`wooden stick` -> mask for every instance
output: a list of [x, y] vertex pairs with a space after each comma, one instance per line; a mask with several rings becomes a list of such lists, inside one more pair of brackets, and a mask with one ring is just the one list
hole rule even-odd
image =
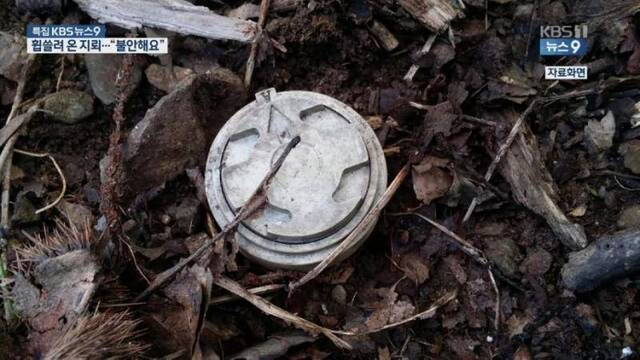
[[[249, 289], [247, 289], [248, 292], [255, 295], [260, 295], [277, 291], [286, 288], [286, 284], [272, 284], [268, 285], [265, 285]], [[209, 305], [217, 305], [229, 302], [236, 300], [241, 299], [241, 298], [234, 295], [224, 295], [209, 299]]]
[[182, 260], [177, 264], [171, 268], [157, 275], [149, 287], [140, 294], [135, 300], [135, 303], [145, 299], [156, 290], [164, 285], [173, 278], [176, 274], [187, 266], [193, 263], [211, 246], [218, 240], [233, 230], [243, 221], [252, 215], [266, 203], [266, 191], [271, 180], [275, 175], [290, 152], [300, 141], [300, 137], [296, 136], [289, 142], [284, 150], [277, 160], [273, 165], [249, 200], [245, 203], [233, 220], [229, 223], [218, 233], [212, 238], [208, 240], [187, 258]]
[[[438, 33], [432, 33], [429, 37], [419, 52], [418, 53], [420, 57], [428, 53], [431, 49], [437, 37]], [[413, 78], [421, 66], [413, 64], [403, 78], [405, 81], [410, 82], [414, 79]]]
[[256, 24], [250, 21], [222, 16], [215, 13], [203, 6], [197, 6], [181, 0], [74, 0], [81, 9], [100, 22], [105, 23], [111, 23], [129, 29], [141, 28], [145, 26], [163, 29], [187, 35], [195, 35], [217, 40], [234, 40], [244, 42], [251, 42], [255, 39], [256, 31]]
[[330, 265], [346, 251], [351, 248], [364, 230], [373, 222], [377, 219], [380, 213], [390, 200], [406, 177], [409, 172], [410, 167], [410, 163], [406, 163], [396, 176], [393, 181], [364, 218], [342, 242], [332, 252], [329, 256], [328, 256], [300, 279], [289, 284], [289, 296], [293, 291], [316, 277], [325, 269]]
[[330, 340], [337, 346], [342, 349], [352, 349], [351, 345], [347, 342], [341, 339], [330, 330], [291, 313], [260, 297], [248, 291], [238, 283], [231, 279], [224, 276], [220, 276], [213, 281], [217, 286], [221, 287], [235, 295], [244, 299], [265, 313], [283, 320], [313, 335], [322, 334]]
[[[518, 117], [504, 143], [500, 147], [485, 174], [485, 181], [488, 182], [491, 178], [497, 166], [513, 142], [521, 127], [526, 118], [536, 105], [543, 103], [547, 103], [559, 100], [585, 96], [597, 92], [598, 88], [574, 91], [563, 94], [542, 98], [534, 99], [521, 115]], [[474, 197], [463, 219], [463, 223], [469, 219], [478, 203], [478, 198]]]
[[249, 88], [252, 78], [255, 66], [255, 61], [257, 54], [258, 49], [262, 36], [263, 29], [268, 13], [270, 4], [270, 0], [262, 0], [260, 7], [260, 12], [258, 21], [256, 29], [257, 29], [257, 33], [251, 45], [250, 53], [247, 61], [245, 73], [244, 82], [245, 88]]

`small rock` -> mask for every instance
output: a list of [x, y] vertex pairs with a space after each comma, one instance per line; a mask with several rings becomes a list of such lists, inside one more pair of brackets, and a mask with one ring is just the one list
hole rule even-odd
[[549, 269], [551, 265], [552, 261], [552, 257], [550, 253], [543, 249], [538, 249], [533, 252], [529, 254], [523, 262], [520, 267], [520, 272], [536, 276], [540, 276], [545, 274]]
[[485, 241], [487, 248], [485, 252], [489, 260], [493, 263], [508, 277], [515, 277], [518, 267], [517, 262], [522, 257], [520, 249], [512, 239], [508, 238], [500, 238], [496, 240], [487, 240]]
[[0, 31], [0, 74], [10, 80], [17, 82], [21, 76], [22, 68], [25, 64], [27, 59], [26, 48], [24, 37]]
[[18, 193], [14, 206], [14, 212], [11, 219], [13, 223], [18, 224], [27, 224], [34, 223], [40, 220], [40, 215], [35, 213], [36, 209], [32, 202], [28, 197], [26, 192], [22, 192]]
[[621, 145], [619, 149], [619, 153], [624, 156], [624, 165], [635, 174], [640, 174], [640, 140], [635, 139], [627, 142]]
[[347, 304], [346, 303], [347, 297], [347, 293], [345, 289], [342, 285], [336, 285], [332, 290], [331, 295], [332, 299], [337, 303], [341, 305]]
[[107, 220], [105, 216], [101, 216], [98, 220], [94, 228], [97, 232], [102, 232], [106, 230], [107, 226]]
[[640, 205], [635, 205], [625, 209], [621, 212], [617, 221], [617, 225], [621, 228], [640, 228]]
[[[85, 54], [84, 59], [88, 72], [92, 89], [95, 96], [99, 98], [103, 104], [107, 105], [112, 104], [115, 100], [119, 90], [116, 82], [123, 58], [119, 55], [115, 54]], [[137, 86], [142, 78], [142, 71], [138, 66], [134, 65], [132, 71], [131, 83]]]
[[177, 66], [173, 66], [172, 69], [167, 66], [163, 66], [156, 64], [151, 64], [145, 71], [146, 78], [153, 86], [168, 93], [172, 91], [178, 83], [188, 76], [193, 74], [193, 70]]
[[584, 130], [585, 142], [589, 151], [592, 153], [600, 153], [609, 149], [613, 144], [613, 139], [616, 127], [614, 113], [610, 111], [599, 121], [595, 120], [589, 121]]
[[170, 216], [166, 214], [162, 214], [159, 219], [162, 224], [164, 225], [168, 225], [171, 221], [172, 220]]
[[130, 133], [126, 141], [124, 157], [126, 192], [123, 197], [129, 198], [146, 190], [161, 185], [183, 172], [188, 168], [204, 164], [208, 149], [215, 135], [227, 119], [245, 103], [246, 93], [241, 79], [227, 69], [219, 68], [215, 72], [199, 75], [191, 75], [183, 81], [169, 94], [164, 97], [152, 108], [148, 110], [145, 116]]
[[51, 112], [51, 114], [55, 119], [67, 124], [74, 124], [90, 116], [93, 112], [93, 98], [88, 94], [84, 92], [75, 90], [62, 90], [45, 98], [43, 106], [43, 109]]
[[89, 208], [81, 204], [76, 203], [72, 203], [65, 200], [62, 200], [56, 207], [59, 211], [67, 217], [70, 223], [80, 228], [82, 228], [85, 224], [92, 225], [94, 222], [95, 218]]

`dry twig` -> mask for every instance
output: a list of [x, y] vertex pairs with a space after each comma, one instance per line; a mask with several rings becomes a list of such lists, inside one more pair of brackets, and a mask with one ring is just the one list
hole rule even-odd
[[[520, 130], [522, 125], [535, 106], [544, 103], [565, 99], [583, 96], [594, 93], [598, 89], [588, 89], [586, 90], [574, 91], [559, 95], [542, 98], [534, 99], [525, 110], [518, 118], [514, 124], [510, 132], [504, 142], [499, 148], [494, 158], [486, 171], [484, 178], [486, 182], [490, 181], [498, 165], [512, 144]], [[470, 218], [478, 203], [478, 199], [476, 196], [469, 206], [462, 221], [464, 223]]]
[[383, 325], [385, 326], [365, 331], [367, 332], [358, 332], [336, 331], [332, 331], [336, 334], [344, 335], [349, 336], [360, 336], [375, 333], [393, 328], [412, 322], [416, 320], [426, 319], [432, 317], [440, 307], [441, 307], [457, 297], [457, 290], [453, 290], [448, 292], [437, 300], [431, 307], [426, 310], [414, 315], [407, 318], [394, 323]]
[[[438, 33], [432, 33], [429, 37], [421, 49], [418, 53], [419, 56], [423, 56], [429, 52], [435, 41], [437, 37]], [[415, 75], [420, 68], [420, 65], [413, 64], [403, 78], [406, 81], [410, 83]]]
[[260, 42], [263, 34], [263, 30], [269, 10], [270, 0], [261, 0], [260, 8], [260, 12], [257, 25], [256, 27], [257, 31], [256, 35], [252, 42], [249, 56], [247, 61], [244, 80], [244, 84], [246, 88], [249, 88], [252, 78], [255, 66], [255, 62]]
[[[259, 295], [277, 291], [285, 288], [287, 286], [283, 284], [270, 284], [249, 289], [245, 290], [252, 294]], [[229, 302], [240, 299], [239, 297], [231, 295], [224, 295], [213, 298], [211, 298], [208, 305], [217, 305]]]
[[48, 157], [52, 162], [57, 171], [60, 176], [62, 184], [62, 187], [58, 196], [54, 201], [47, 205], [35, 211], [35, 215], [41, 213], [54, 207], [61, 201], [64, 196], [66, 192], [67, 185], [65, 177], [63, 172], [59, 165], [53, 156], [48, 153], [35, 153], [18, 149], [14, 149], [14, 152], [20, 154], [32, 157], [41, 158]]
[[410, 163], [406, 163], [396, 176], [393, 181], [364, 218], [340, 244], [333, 252], [300, 279], [289, 284], [289, 294], [299, 287], [305, 284], [319, 275], [324, 269], [330, 265], [346, 251], [350, 249], [359, 236], [371, 223], [375, 221], [382, 210], [387, 204], [395, 193], [409, 172], [410, 167]]
[[219, 239], [225, 236], [230, 232], [235, 229], [238, 224], [252, 215], [266, 203], [266, 192], [271, 180], [275, 175], [290, 152], [300, 141], [300, 137], [296, 135], [287, 145], [282, 153], [266, 175], [254, 193], [239, 211], [234, 219], [212, 238], [208, 240], [188, 257], [169, 269], [157, 275], [149, 287], [140, 294], [135, 300], [137, 302], [147, 298], [149, 295], [172, 279], [178, 272], [194, 262], [211, 246]]
[[281, 319], [313, 335], [322, 334], [330, 340], [337, 346], [342, 349], [351, 349], [351, 345], [334, 334], [331, 330], [318, 325], [291, 313], [248, 291], [235, 281], [224, 276], [221, 276], [214, 279], [214, 284], [225, 289], [233, 294], [242, 298], [249, 302], [265, 313]]

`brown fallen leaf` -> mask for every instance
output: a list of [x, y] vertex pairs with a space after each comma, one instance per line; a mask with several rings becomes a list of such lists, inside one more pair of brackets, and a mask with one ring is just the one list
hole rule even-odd
[[419, 164], [412, 167], [412, 177], [414, 190], [418, 199], [429, 205], [432, 201], [445, 195], [449, 190], [453, 181], [453, 177], [446, 168], [449, 164], [449, 160], [440, 158], [433, 156], [426, 156]]
[[429, 263], [427, 258], [422, 256], [419, 251], [418, 251], [405, 254], [401, 257], [399, 265], [406, 276], [410, 279], [417, 285], [424, 283], [430, 276], [430, 269], [428, 265]]

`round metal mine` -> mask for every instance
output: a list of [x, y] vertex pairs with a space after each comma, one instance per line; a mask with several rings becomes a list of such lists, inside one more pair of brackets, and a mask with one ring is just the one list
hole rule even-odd
[[[307, 91], [289, 91], [278, 93], [272, 88], [256, 94], [256, 100], [243, 108], [230, 118], [215, 138], [208, 157], [205, 177], [208, 200], [214, 216], [220, 227], [230, 223], [241, 208], [249, 199], [292, 138], [300, 135], [300, 142], [287, 156], [281, 167], [272, 180], [267, 192], [267, 202], [263, 210], [240, 225], [235, 235], [241, 251], [250, 258], [272, 268], [306, 269], [322, 261], [362, 220], [386, 187], [387, 179], [386, 164], [381, 147], [374, 133], [361, 116], [348, 106], [328, 96]], [[368, 236], [373, 227], [374, 223], [359, 238], [359, 244]]]

